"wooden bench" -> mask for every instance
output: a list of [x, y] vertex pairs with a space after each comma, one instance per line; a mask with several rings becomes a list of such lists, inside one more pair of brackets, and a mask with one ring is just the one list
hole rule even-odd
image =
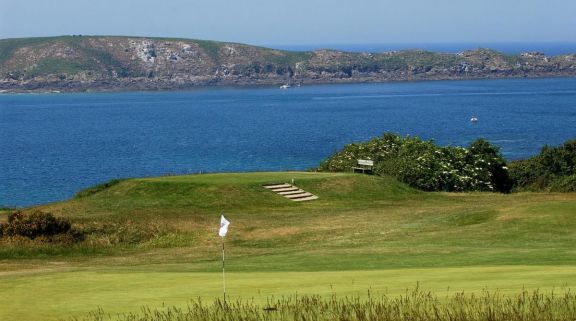
[[352, 167], [352, 172], [355, 173], [360, 172], [364, 174], [368, 173], [371, 174], [373, 170], [374, 162], [371, 160], [366, 160], [360, 159], [356, 161], [358, 162], [356, 167]]

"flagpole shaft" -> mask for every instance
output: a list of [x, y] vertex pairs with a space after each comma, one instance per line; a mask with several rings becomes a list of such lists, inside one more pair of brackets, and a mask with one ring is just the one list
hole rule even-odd
[[225, 252], [224, 237], [222, 237], [222, 266], [223, 284], [223, 293], [224, 305], [226, 305], [226, 290], [225, 271]]

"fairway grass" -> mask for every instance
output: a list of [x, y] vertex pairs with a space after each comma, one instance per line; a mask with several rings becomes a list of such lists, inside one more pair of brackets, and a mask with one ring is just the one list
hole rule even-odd
[[[515, 293], [525, 289], [576, 289], [576, 193], [528, 193], [506, 194], [482, 193], [427, 193], [415, 190], [391, 178], [339, 173], [278, 172], [274, 173], [218, 174], [131, 179], [68, 201], [44, 205], [37, 208], [70, 218], [74, 225], [91, 232], [82, 243], [74, 245], [0, 243], [0, 320], [55, 320], [76, 316], [81, 317], [101, 306], [107, 314], [138, 311], [140, 307], [183, 306], [198, 296], [208, 301], [221, 296], [222, 277], [220, 273], [221, 245], [217, 235], [219, 216], [223, 213], [231, 222], [226, 241], [228, 291], [230, 298], [264, 302], [271, 297], [300, 294], [329, 295], [364, 295], [369, 291], [395, 295], [417, 286], [442, 296], [457, 291], [476, 292], [484, 289]], [[298, 203], [290, 201], [263, 188], [263, 184], [289, 182], [320, 197], [316, 201]]]
[[[168, 265], [159, 267], [146, 266], [116, 269], [110, 268], [42, 273], [31, 276], [0, 277], [0, 320], [57, 320], [64, 317], [83, 317], [99, 308], [110, 314], [133, 312], [138, 312], [142, 306], [156, 307], [167, 306], [185, 307], [189, 301], [199, 298], [206, 302], [222, 297], [222, 275], [218, 273], [187, 272], [190, 268], [185, 265]], [[227, 289], [230, 300], [241, 299], [263, 304], [269, 299], [295, 295], [348, 296], [366, 296], [369, 292], [376, 297], [380, 294], [395, 295], [405, 294], [406, 290], [418, 287], [425, 291], [431, 291], [441, 298], [459, 292], [478, 293], [484, 290], [497, 291], [504, 293], [517, 293], [524, 289], [561, 292], [567, 289], [576, 287], [576, 266], [506, 266], [502, 267], [479, 267], [381, 270], [367, 271], [293, 272], [243, 272], [227, 273]]]

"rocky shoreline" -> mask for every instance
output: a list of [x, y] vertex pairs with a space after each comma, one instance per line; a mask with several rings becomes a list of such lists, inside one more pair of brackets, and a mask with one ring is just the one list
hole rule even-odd
[[[162, 82], [134, 79], [129, 80], [111, 81], [106, 80], [89, 82], [37, 82], [15, 83], [0, 83], [0, 94], [21, 93], [43, 93], [108, 92], [151, 91], [171, 91], [186, 90], [205, 87], [276, 87], [285, 84], [285, 82], [238, 79], [239, 80], [214, 81]], [[471, 77], [416, 77], [394, 78], [365, 77], [332, 79], [299, 79], [299, 83], [303, 86], [308, 85], [333, 84], [376, 83], [421, 81], [464, 80], [494, 79], [543, 78], [567, 78], [576, 77], [576, 74], [570, 73], [546, 73], [542, 74], [518, 75], [495, 75]]]

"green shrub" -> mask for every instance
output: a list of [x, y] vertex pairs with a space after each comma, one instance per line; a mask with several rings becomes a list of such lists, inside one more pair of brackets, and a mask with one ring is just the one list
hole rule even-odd
[[0, 224], [0, 235], [3, 237], [24, 237], [30, 239], [35, 239], [40, 238], [48, 240], [62, 238], [63, 235], [68, 235], [75, 238], [80, 234], [72, 230], [72, 225], [68, 219], [55, 217], [53, 214], [40, 211], [37, 210], [29, 214], [19, 211], [8, 214], [8, 222]]
[[520, 190], [531, 190], [535, 191], [540, 190], [571, 191], [570, 185], [572, 180], [570, 177], [576, 175], [576, 140], [570, 140], [562, 145], [555, 147], [544, 146], [539, 154], [529, 159], [525, 160], [515, 161], [510, 164], [510, 175], [513, 181], [515, 189]]
[[86, 236], [85, 241], [91, 244], [103, 245], [105, 246], [122, 244], [125, 245], [135, 245], [144, 243], [172, 232], [165, 226], [156, 221], [136, 222], [131, 220], [123, 221], [116, 221], [94, 222], [82, 226], [82, 230]]
[[505, 163], [497, 147], [482, 139], [478, 140], [471, 144], [469, 148], [457, 147], [439, 147], [431, 141], [425, 141], [415, 137], [402, 137], [387, 132], [381, 137], [362, 143], [349, 144], [341, 151], [336, 153], [328, 159], [322, 162], [319, 169], [326, 171], [350, 171], [356, 164], [358, 159], [369, 159], [375, 162], [374, 173], [378, 175], [390, 175], [416, 188], [428, 191], [490, 191], [509, 192], [513, 186]]
[[553, 181], [550, 185], [550, 190], [556, 192], [576, 192], [576, 174], [573, 175], [567, 176], [565, 176], [557, 179]]

